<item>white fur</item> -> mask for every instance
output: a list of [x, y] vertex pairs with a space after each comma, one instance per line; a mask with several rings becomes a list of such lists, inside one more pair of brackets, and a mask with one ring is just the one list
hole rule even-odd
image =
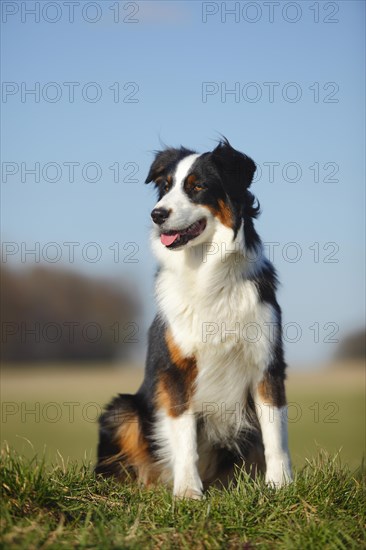
[[264, 401], [257, 392], [255, 399], [256, 403], [256, 408], [261, 428], [265, 451], [266, 467], [266, 483], [279, 487], [292, 480], [291, 465], [288, 447], [287, 420], [287, 406], [279, 408], [264, 402]]
[[178, 417], [172, 417], [160, 410], [157, 416], [155, 426], [155, 440], [159, 443], [160, 453], [160, 461], [163, 468], [163, 476], [166, 480], [173, 478], [173, 494], [178, 497], [200, 498], [202, 495], [202, 483], [198, 473], [197, 464], [198, 460], [197, 447], [196, 419], [193, 411], [188, 410]]
[[[197, 412], [206, 413], [207, 434], [211, 440], [229, 442], [248, 421], [243, 413], [247, 391], [259, 382], [271, 358], [270, 324], [277, 320], [272, 308], [259, 302], [257, 291], [253, 282], [242, 277], [258, 267], [245, 261], [240, 230], [237, 239], [233, 242], [233, 231], [214, 219], [215, 230], [211, 241], [174, 254], [155, 240], [154, 247], [163, 264], [156, 283], [156, 292], [159, 308], [169, 325], [175, 342], [187, 357], [194, 355], [197, 361], [198, 373], [192, 407]], [[259, 335], [258, 340], [251, 335], [251, 326]], [[215, 254], [206, 253], [218, 248]], [[224, 249], [225, 261], [222, 254]]]
[[183, 182], [190, 169], [199, 156], [198, 154], [193, 154], [186, 157], [178, 164], [177, 169], [174, 175], [173, 185], [170, 191], [164, 195], [160, 201], [155, 206], [155, 208], [164, 208], [170, 210], [171, 212], [170, 216], [163, 226], [166, 231], [174, 229], [183, 229], [190, 225], [197, 220], [197, 212], [192, 208], [192, 204], [189, 200], [183, 189]]

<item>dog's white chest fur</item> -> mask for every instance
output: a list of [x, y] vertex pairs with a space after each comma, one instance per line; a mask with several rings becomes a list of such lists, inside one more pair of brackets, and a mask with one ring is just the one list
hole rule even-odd
[[199, 252], [195, 250], [196, 258], [178, 255], [171, 254], [171, 264], [165, 264], [157, 279], [157, 297], [160, 308], [167, 321], [175, 342], [186, 356], [196, 356], [198, 371], [192, 405], [194, 411], [198, 413], [204, 412], [211, 440], [227, 440], [243, 427], [246, 420], [242, 413], [245, 408], [247, 391], [260, 380], [271, 356], [271, 325], [276, 321], [272, 307], [260, 302], [254, 282], [243, 277], [243, 271], [247, 268], [235, 254], [231, 255], [223, 262], [221, 256], [207, 257], [205, 263], [198, 259]]

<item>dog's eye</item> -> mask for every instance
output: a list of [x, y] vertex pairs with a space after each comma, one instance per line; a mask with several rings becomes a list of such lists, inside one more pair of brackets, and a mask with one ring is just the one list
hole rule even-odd
[[167, 193], [170, 189], [171, 186], [169, 182], [164, 182], [163, 187], [164, 192]]
[[197, 185], [194, 185], [193, 189], [196, 193], [197, 192], [204, 190], [204, 187], [202, 185], [198, 184], [196, 184]]

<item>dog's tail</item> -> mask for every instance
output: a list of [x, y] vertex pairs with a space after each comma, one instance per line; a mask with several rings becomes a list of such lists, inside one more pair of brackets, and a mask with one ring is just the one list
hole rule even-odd
[[98, 457], [95, 472], [104, 476], [114, 476], [121, 479], [131, 476], [139, 479], [146, 483], [152, 464], [152, 458], [147, 437], [143, 428], [144, 421], [140, 403], [137, 395], [119, 394], [106, 408], [99, 420], [100, 427], [99, 432]]

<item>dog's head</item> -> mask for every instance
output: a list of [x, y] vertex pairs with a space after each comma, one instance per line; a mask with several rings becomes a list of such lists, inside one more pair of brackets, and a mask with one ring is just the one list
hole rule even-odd
[[171, 250], [194, 246], [211, 240], [219, 224], [223, 225], [232, 230], [234, 238], [243, 220], [257, 216], [258, 208], [254, 207], [254, 197], [248, 190], [253, 178], [256, 167], [252, 159], [234, 149], [227, 140], [223, 139], [213, 151], [199, 154], [184, 148], [170, 148], [157, 153], [146, 180], [146, 184], [153, 181], [158, 191], [158, 201], [151, 214], [154, 224], [154, 238], [160, 239], [162, 245]]

